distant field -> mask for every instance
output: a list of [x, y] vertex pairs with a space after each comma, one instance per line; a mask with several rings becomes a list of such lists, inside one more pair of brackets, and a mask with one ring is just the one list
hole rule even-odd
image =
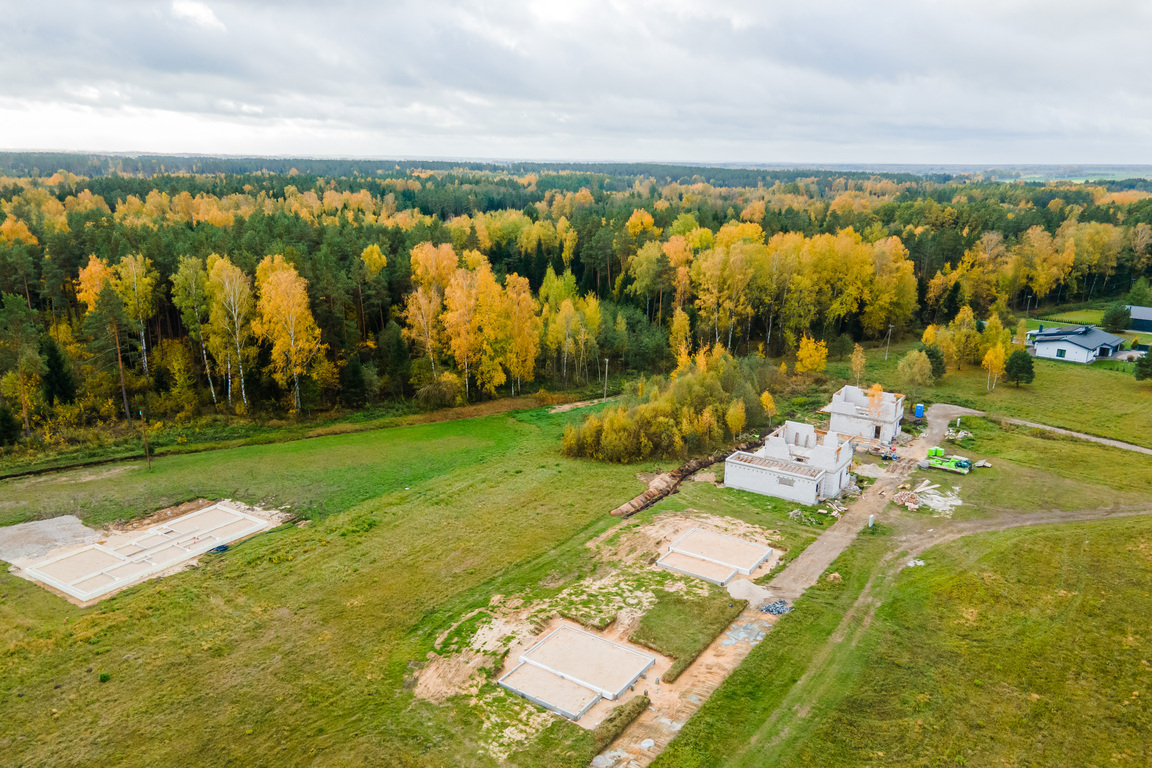
[[1084, 310], [1078, 310], [1054, 313], [1040, 318], [1041, 322], [1047, 322], [1063, 324], [1098, 324], [1103, 321], [1104, 309], [1086, 309]]

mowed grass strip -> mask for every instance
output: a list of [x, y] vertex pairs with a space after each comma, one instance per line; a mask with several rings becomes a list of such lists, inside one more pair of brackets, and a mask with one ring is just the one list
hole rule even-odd
[[675, 660], [663, 677], [667, 683], [676, 680], [722, 631], [728, 627], [747, 606], [747, 601], [734, 599], [721, 588], [710, 588], [707, 595], [660, 592], [655, 605], [647, 611], [629, 639]]
[[964, 538], [924, 553], [927, 567], [904, 570], [894, 595], [880, 610], [860, 675], [842, 682], [849, 693], [829, 712], [814, 713], [811, 736], [793, 750], [767, 751], [745, 764], [769, 766], [1108, 765], [1143, 765], [1152, 753], [1152, 675], [1148, 616], [1152, 615], [1152, 518], [1136, 518], [1013, 530]]
[[[291, 525], [249, 540], [221, 555], [206, 555], [197, 568], [129, 589], [91, 609], [81, 610], [29, 582], [0, 572], [0, 754], [14, 765], [198, 766], [207, 764], [346, 765], [498, 765], [483, 749], [487, 735], [482, 712], [462, 698], [440, 706], [413, 698], [413, 675], [432, 650], [435, 637], [462, 616], [462, 608], [487, 604], [494, 594], [553, 592], [595, 566], [584, 542], [617, 522], [605, 513], [643, 489], [632, 468], [568, 460], [559, 455], [559, 436], [569, 415], [519, 414], [157, 460], [153, 474], [93, 480], [88, 484], [46, 483], [25, 491], [44, 510], [70, 511], [80, 495], [93, 517], [128, 516], [191, 495], [271, 498], [333, 512], [303, 530]], [[523, 749], [525, 766], [575, 764], [595, 753], [591, 734], [559, 720]]]

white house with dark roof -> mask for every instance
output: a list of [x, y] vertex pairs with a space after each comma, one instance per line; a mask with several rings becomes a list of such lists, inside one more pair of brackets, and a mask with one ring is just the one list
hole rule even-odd
[[1123, 338], [1106, 332], [1094, 326], [1084, 325], [1047, 328], [1041, 327], [1037, 330], [1027, 331], [1027, 340], [1034, 348], [1035, 357], [1075, 362], [1084, 364], [1091, 363], [1100, 358], [1109, 358], [1115, 356], [1124, 342]]
[[853, 385], [846, 385], [833, 395], [832, 401], [821, 410], [830, 414], [829, 430], [837, 433], [870, 440], [877, 440], [885, 444], [891, 443], [900, 432], [904, 408], [905, 397], [901, 394], [883, 391], [874, 399], [867, 391]]
[[736, 451], [725, 461], [725, 486], [786, 499], [808, 505], [816, 504], [819, 499], [834, 497], [850, 482], [849, 470], [853, 454], [851, 438], [844, 439], [832, 431], [817, 430], [810, 425], [788, 421], [767, 437], [763, 447], [753, 453]]

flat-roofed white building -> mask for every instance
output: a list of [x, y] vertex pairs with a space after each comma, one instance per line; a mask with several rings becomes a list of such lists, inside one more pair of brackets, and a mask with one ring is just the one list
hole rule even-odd
[[830, 414], [829, 430], [843, 435], [879, 441], [886, 444], [892, 442], [900, 432], [905, 403], [904, 395], [881, 390], [875, 398], [869, 392], [853, 385], [847, 385], [834, 394], [831, 402], [821, 410]]
[[789, 421], [769, 435], [763, 447], [753, 453], [736, 451], [725, 461], [725, 486], [813, 505], [820, 499], [834, 497], [850, 482], [849, 470], [853, 454], [851, 439], [844, 439], [834, 431], [817, 430], [810, 425]]

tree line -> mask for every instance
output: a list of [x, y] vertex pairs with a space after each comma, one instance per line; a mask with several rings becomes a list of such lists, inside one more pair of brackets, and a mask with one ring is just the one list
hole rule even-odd
[[[1067, 184], [1029, 185], [862, 174], [762, 177], [756, 186], [721, 186], [713, 168], [663, 180], [638, 168], [500, 169], [408, 166], [370, 177], [258, 172], [80, 176], [68, 173], [0, 178], [0, 289], [4, 294], [2, 400], [27, 432], [131, 418], [141, 411], [187, 419], [202, 413], [305, 409], [415, 395], [430, 406], [518, 391], [526, 381], [563, 388], [600, 379], [608, 362], [637, 371], [668, 372], [707, 346], [736, 354], [797, 355], [808, 338], [843, 356], [856, 341], [906, 335], [931, 324], [945, 328], [965, 311], [1001, 322], [1044, 303], [1117, 295], [1147, 271], [1152, 253], [1152, 194], [1139, 189]], [[52, 386], [68, 374], [75, 380], [75, 394]]]

